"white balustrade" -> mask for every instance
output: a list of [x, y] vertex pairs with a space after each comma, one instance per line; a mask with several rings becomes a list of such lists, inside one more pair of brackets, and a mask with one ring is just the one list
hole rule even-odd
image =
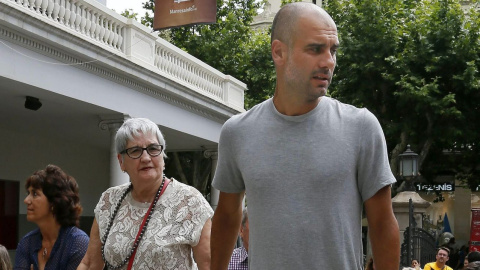
[[72, 1], [69, 6], [70, 8], [70, 13], [69, 26], [73, 29], [75, 29], [75, 25], [74, 24], [76, 20], [76, 8], [73, 3]]
[[77, 32], [81, 32], [80, 29], [80, 25], [82, 18], [81, 9], [80, 5], [76, 5], [75, 15], [76, 13], [76, 15], [74, 23], [75, 27], [74, 28]]
[[36, 6], [34, 7], [37, 13], [40, 13], [40, 9], [42, 2], [42, 0], [36, 0], [34, 4]]
[[[53, 25], [57, 24], [59, 29], [77, 32], [78, 36], [83, 36], [85, 40], [114, 50], [121, 56], [126, 57], [132, 60], [136, 57], [143, 57], [142, 62], [153, 66], [157, 71], [185, 84], [196, 91], [221, 102], [228, 103], [226, 92], [234, 86], [237, 95], [243, 97], [243, 91], [245, 87], [242, 83], [232, 79], [184, 52], [160, 38], [156, 37], [137, 23], [133, 23], [129, 20], [115, 16], [104, 6], [95, 2], [80, 0], [0, 0], [0, 4], [6, 1], [18, 6], [21, 11], [48, 19]], [[147, 43], [134, 47], [139, 42], [143, 42], [143, 39], [135, 39], [136, 35], [132, 35], [130, 31], [136, 31], [137, 35], [144, 36], [148, 40], [156, 41], [151, 45]], [[152, 51], [145, 51], [149, 46], [155, 46]], [[236, 103], [236, 109], [240, 103], [243, 107], [243, 100]], [[124, 44], [130, 46], [126, 49]]]
[[53, 5], [53, 11], [52, 16], [51, 18], [56, 21], [58, 20], [58, 18], [60, 11], [60, 7], [59, 0], [55, 0], [54, 4]]
[[64, 23], [64, 18], [66, 10], [65, 7], [65, 3], [64, 5], [65, 0], [61, 0], [59, 5], [60, 9], [59, 7], [58, 21], [62, 24]]
[[82, 6], [81, 11], [82, 17], [81, 15], [80, 30], [82, 34], [86, 34], [85, 28], [87, 23], [87, 17], [86, 10], [85, 6]]

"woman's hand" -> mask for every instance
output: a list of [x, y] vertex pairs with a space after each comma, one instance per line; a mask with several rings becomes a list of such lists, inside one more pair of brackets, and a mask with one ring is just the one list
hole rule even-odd
[[87, 251], [83, 259], [77, 269], [78, 270], [103, 270], [104, 264], [101, 253], [101, 245], [102, 245], [100, 240], [98, 222], [97, 224], [96, 219], [94, 219], [91, 230], [90, 235], [90, 239]]
[[202, 230], [199, 242], [196, 246], [193, 247], [193, 255], [196, 262], [199, 270], [210, 270], [211, 257], [210, 248], [210, 242], [211, 226], [212, 224], [211, 219], [207, 219]]

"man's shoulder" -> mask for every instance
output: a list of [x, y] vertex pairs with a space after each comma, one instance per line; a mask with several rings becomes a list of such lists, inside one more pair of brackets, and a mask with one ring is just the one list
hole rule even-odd
[[430, 270], [434, 270], [435, 268], [435, 262], [429, 262], [431, 263], [426, 263], [424, 267], [424, 269]]
[[326, 97], [324, 101], [325, 101], [325, 106], [329, 112], [330, 117], [338, 117], [337, 121], [340, 121], [353, 124], [350, 126], [356, 125], [363, 128], [374, 129], [379, 126], [377, 117], [371, 112], [366, 108], [358, 107], [349, 104], [343, 103], [335, 99], [330, 97]]
[[[434, 270], [439, 269], [436, 266], [436, 262], [432, 262], [425, 264], [424, 269], [425, 270]], [[445, 268], [441, 270], [453, 270], [452, 268], [446, 265], [445, 264]]]
[[330, 97], [323, 97], [324, 101], [332, 107], [344, 113], [354, 114], [358, 113], [362, 113], [362, 114], [369, 110], [365, 108], [361, 107], [357, 107], [353, 105], [345, 103], [342, 102], [334, 98]]
[[270, 107], [272, 100], [268, 99], [256, 105], [247, 111], [233, 116], [229, 119], [227, 120], [226, 124], [234, 125], [243, 122], [248, 122], [248, 120], [250, 120], [255, 121], [258, 117], [258, 115], [262, 114], [267, 110], [269, 105]]

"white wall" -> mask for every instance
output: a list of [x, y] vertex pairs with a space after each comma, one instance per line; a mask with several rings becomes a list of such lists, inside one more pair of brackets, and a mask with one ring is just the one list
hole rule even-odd
[[74, 177], [78, 182], [80, 189], [80, 201], [84, 209], [82, 216], [93, 216], [93, 210], [101, 194], [109, 185], [109, 152], [86, 145], [79, 141], [73, 142], [67, 139], [60, 141], [55, 138], [44, 138], [36, 136], [34, 131], [29, 134], [19, 133], [8, 129], [2, 128], [0, 134], [1, 149], [0, 154], [0, 178], [4, 180], [20, 181], [20, 214], [26, 214], [26, 208], [23, 202], [25, 194], [24, 185], [27, 178], [36, 170], [43, 169], [49, 164], [54, 164], [59, 166], [68, 174]]
[[443, 195], [446, 201], [434, 203], [433, 202], [437, 195], [433, 194], [419, 193], [422, 198], [433, 203], [426, 211], [426, 214], [429, 215], [435, 226], [441, 214], [442, 221], [446, 212], [447, 213], [451, 229], [456, 239], [457, 245], [459, 247], [464, 244], [468, 243], [470, 236], [471, 210], [473, 208], [480, 207], [480, 201], [477, 196], [478, 192], [471, 192], [460, 187], [456, 187], [456, 192], [444, 192]]

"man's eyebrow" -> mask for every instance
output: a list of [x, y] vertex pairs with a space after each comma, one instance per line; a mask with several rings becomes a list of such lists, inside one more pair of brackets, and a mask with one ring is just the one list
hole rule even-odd
[[[324, 48], [328, 47], [327, 44], [323, 43], [311, 43], [306, 45], [306, 48]], [[337, 49], [341, 46], [340, 45], [339, 43], [334, 43], [336, 44], [333, 44], [331, 48], [336, 50]]]

